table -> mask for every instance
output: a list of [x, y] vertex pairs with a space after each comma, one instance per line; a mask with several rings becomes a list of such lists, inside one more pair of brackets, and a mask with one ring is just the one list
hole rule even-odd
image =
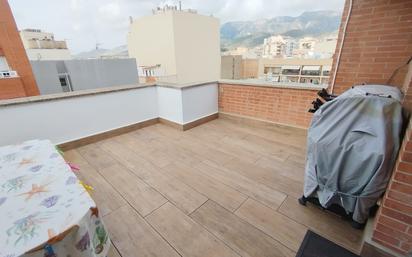
[[110, 245], [108, 233], [99, 215], [98, 208], [69, 166], [50, 141], [46, 140], [31, 140], [18, 145], [0, 147], [0, 257], [14, 257], [23, 256], [27, 257], [82, 256], [103, 257], [107, 255]]

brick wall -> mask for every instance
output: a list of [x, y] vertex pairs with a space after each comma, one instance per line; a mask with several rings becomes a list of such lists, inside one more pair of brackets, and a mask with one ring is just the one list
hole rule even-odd
[[[387, 190], [382, 202], [382, 205], [377, 215], [376, 221], [372, 238], [376, 242], [401, 254], [405, 255], [412, 252], [412, 123], [409, 119], [409, 125], [404, 138], [396, 164]], [[403, 101], [403, 107], [410, 113], [412, 109], [412, 62], [408, 67], [402, 87], [405, 93]]]
[[[374, 83], [385, 84], [395, 69], [406, 62], [412, 54], [412, 0], [355, 0], [347, 29], [346, 35], [335, 83], [334, 92], [338, 94], [344, 91], [355, 84], [367, 83], [370, 84]], [[347, 0], [342, 18], [338, 42], [341, 41], [343, 25], [346, 20], [346, 16], [348, 12], [349, 1]], [[394, 80], [391, 84], [395, 86], [400, 86], [403, 81], [405, 69], [403, 69]], [[332, 73], [336, 67], [336, 59], [340, 44], [338, 43], [334, 58]]]
[[219, 84], [219, 111], [221, 112], [249, 117], [256, 119], [263, 120], [293, 126], [307, 128], [313, 115], [306, 111], [311, 107], [311, 102], [316, 98], [318, 89], [314, 90], [300, 89], [294, 89], [270, 87], [242, 85], [228, 84]]
[[26, 96], [22, 82], [20, 78], [9, 78], [7, 79], [0, 79], [0, 99], [8, 99], [20, 97], [26, 97]]
[[404, 255], [412, 251], [412, 128], [410, 125], [399, 156], [393, 175], [377, 217], [372, 240], [382, 245]]
[[[29, 60], [28, 59], [17, 29], [17, 27], [7, 0], [0, 0], [0, 53], [5, 56], [9, 66], [13, 70], [17, 71], [19, 78], [11, 80], [7, 79], [0, 79], [0, 99], [5, 99], [26, 96], [39, 95], [39, 91], [36, 84]], [[16, 82], [13, 87], [12, 82]]]

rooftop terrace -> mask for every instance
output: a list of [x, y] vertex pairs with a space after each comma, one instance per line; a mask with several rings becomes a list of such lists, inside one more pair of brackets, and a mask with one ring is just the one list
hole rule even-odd
[[[311, 205], [303, 208], [296, 200], [302, 195], [305, 158], [306, 132], [313, 115], [307, 112], [316, 96], [320, 86], [222, 80], [218, 81], [198, 82], [182, 85], [159, 83], [139, 85], [128, 85], [43, 96], [38, 96], [0, 101], [0, 145], [14, 144], [31, 139], [48, 139], [66, 149], [65, 159], [80, 166], [79, 177], [95, 188], [92, 194], [107, 226], [114, 246], [109, 256], [199, 256], [257, 256], [294, 256], [307, 230], [312, 230], [355, 253], [362, 252], [362, 257], [395, 256], [409, 256], [412, 249], [412, 122], [409, 122], [391, 179], [375, 219], [370, 219], [365, 231], [355, 230], [339, 217]], [[412, 62], [408, 61], [412, 53], [412, 1], [367, 0], [347, 1], [344, 9], [337, 48], [331, 72], [333, 78], [328, 87], [329, 92], [340, 94], [354, 85], [366, 84], [388, 84], [402, 89], [404, 96], [402, 103], [406, 110], [412, 111]], [[18, 71], [20, 77], [0, 80], [1, 95], [8, 96], [18, 87], [21, 96], [35, 94], [32, 84], [19, 81], [32, 75]], [[21, 62], [9, 63], [17, 67]], [[0, 53], [10, 54], [0, 49]]]
[[117, 256], [157, 256], [294, 256], [308, 228], [356, 253], [360, 252], [362, 232], [351, 228], [345, 221], [313, 206], [301, 207], [296, 200], [302, 193], [304, 172], [306, 131], [301, 129], [242, 121], [222, 114], [220, 118], [184, 132], [162, 124], [157, 124], [64, 152], [65, 158], [81, 167], [80, 177], [95, 188], [92, 195], [100, 208], [115, 247], [110, 255]]

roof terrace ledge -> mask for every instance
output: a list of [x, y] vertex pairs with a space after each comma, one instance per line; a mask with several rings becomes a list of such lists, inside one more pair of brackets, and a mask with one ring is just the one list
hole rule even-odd
[[317, 91], [328, 87], [324, 84], [319, 84], [319, 85], [308, 83], [286, 82], [271, 82], [267, 81], [245, 80], [235, 80], [223, 79], [218, 81], [219, 84], [228, 84], [244, 86], [254, 86], [261, 87], [280, 88], [290, 89], [307, 90], [315, 90]]
[[218, 83], [218, 81], [203, 81], [205, 82], [180, 83], [181, 84], [175, 83], [160, 82], [152, 83], [140, 83], [129, 85], [120, 85], [108, 87], [75, 91], [44, 95], [26, 97], [9, 99], [5, 100], [0, 100], [0, 107], [4, 106], [20, 104], [25, 104], [29, 103], [55, 100], [67, 98], [86, 96], [94, 95], [98, 94], [111, 93], [119, 91], [138, 89], [149, 87], [157, 86], [161, 87], [177, 89], [184, 89]]
[[109, 87], [76, 91], [53, 94], [18, 98], [4, 100], [0, 100], [0, 107], [19, 104], [25, 104], [35, 102], [39, 102], [55, 100], [66, 98], [78, 97], [99, 94], [110, 93], [118, 91], [123, 91], [155, 86], [176, 89], [186, 89], [201, 86], [212, 84], [230, 84], [248, 86], [268, 87], [275, 88], [297, 89], [302, 90], [320, 90], [327, 87], [326, 85], [320, 85], [285, 82], [279, 82], [275, 83], [271, 82], [254, 81], [244, 80], [231, 80], [223, 79], [225, 80], [196, 82], [188, 83], [169, 83], [165, 82], [147, 83], [141, 83], [130, 85], [121, 85]]
[[146, 83], [148, 84], [121, 85], [115, 86], [102, 88], [83, 90], [53, 94], [34, 96], [18, 98], [9, 99], [5, 100], [0, 100], [0, 107], [12, 105], [32, 103], [35, 102], [41, 102], [69, 98], [94, 95], [100, 94], [109, 93], [120, 91], [130, 90], [144, 88], [148, 87], [155, 86], [155, 84]]

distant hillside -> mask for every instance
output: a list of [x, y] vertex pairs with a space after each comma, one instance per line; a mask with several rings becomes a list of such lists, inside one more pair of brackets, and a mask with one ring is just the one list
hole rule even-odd
[[99, 58], [107, 56], [116, 56], [127, 57], [128, 55], [127, 45], [123, 45], [112, 49], [94, 49], [90, 51], [84, 52], [82, 52], [78, 54], [73, 56], [76, 59], [90, 59]]
[[341, 16], [340, 13], [329, 11], [315, 11], [313, 12], [305, 12], [296, 17], [284, 16], [280, 16], [269, 19], [265, 19], [253, 21], [248, 21], [228, 22], [223, 24], [220, 29], [221, 37], [221, 44], [223, 48], [233, 48], [239, 46], [253, 47], [263, 43], [263, 39], [274, 34], [279, 34], [299, 38], [307, 36], [311, 36], [316, 37], [329, 34], [334, 33], [338, 30], [340, 23]]

